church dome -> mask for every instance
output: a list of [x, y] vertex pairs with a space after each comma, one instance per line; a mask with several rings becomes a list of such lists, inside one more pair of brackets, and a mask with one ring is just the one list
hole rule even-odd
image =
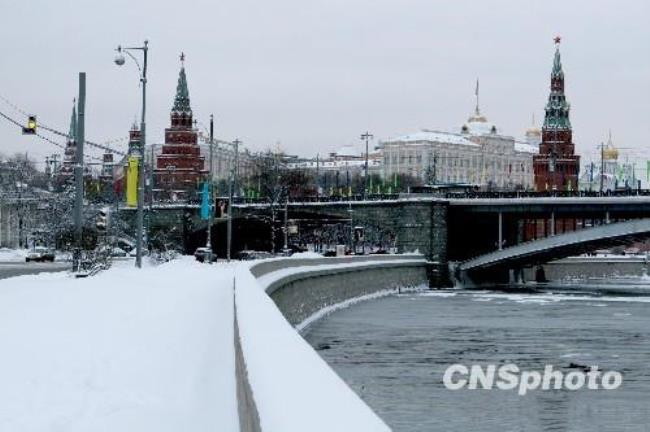
[[618, 149], [613, 145], [612, 138], [612, 134], [610, 129], [608, 136], [608, 140], [607, 144], [604, 148], [603, 151], [603, 155], [602, 155], [604, 160], [616, 161], [618, 159], [619, 153]]
[[618, 149], [612, 146], [609, 146], [603, 150], [603, 159], [606, 160], [610, 160], [614, 161], [618, 159], [619, 152]]
[[461, 131], [463, 133], [468, 133], [474, 135], [479, 135], [496, 134], [497, 130], [496, 126], [492, 123], [488, 121], [486, 117], [478, 112], [476, 112], [468, 118], [467, 122], [462, 126]]

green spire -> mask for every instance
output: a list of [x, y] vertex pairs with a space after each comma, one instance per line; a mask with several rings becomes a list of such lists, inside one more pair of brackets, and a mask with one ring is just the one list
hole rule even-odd
[[70, 123], [70, 127], [68, 135], [69, 140], [74, 140], [76, 136], [77, 123], [76, 106], [76, 100], [74, 100], [73, 103], [73, 107], [71, 115]]
[[552, 72], [552, 76], [563, 76], [563, 72], [562, 68], [561, 59], [559, 48], [559, 44], [556, 44], [556, 49], [554, 57]]
[[179, 75], [175, 99], [174, 100], [173, 111], [178, 112], [184, 112], [191, 113], [189, 93], [187, 85], [187, 81], [184, 66], [182, 66]]

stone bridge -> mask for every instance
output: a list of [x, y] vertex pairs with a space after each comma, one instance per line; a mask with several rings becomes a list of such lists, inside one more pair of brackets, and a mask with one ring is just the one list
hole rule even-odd
[[[448, 269], [450, 262], [462, 262], [503, 248], [611, 223], [650, 217], [650, 196], [466, 198], [440, 198], [428, 196], [414, 196], [397, 199], [369, 201], [309, 202], [289, 202], [286, 206], [286, 217], [294, 230], [289, 235], [289, 244], [319, 244], [326, 248], [336, 244], [351, 244], [352, 228], [358, 226], [365, 227], [365, 245], [393, 249], [400, 253], [420, 252], [429, 263], [429, 273], [432, 286], [448, 286], [451, 282]], [[285, 206], [240, 203], [233, 206], [233, 252], [244, 249], [267, 250], [280, 250], [283, 246]], [[188, 254], [206, 242], [206, 222], [199, 219], [199, 205], [160, 205], [147, 212], [152, 236], [161, 234], [180, 243]], [[219, 256], [225, 256], [226, 244], [226, 218], [217, 218], [211, 234], [213, 247]], [[126, 218], [135, 216], [134, 210], [122, 210]], [[560, 258], [549, 254], [548, 259]]]
[[650, 238], [650, 218], [615, 223], [574, 231], [524, 243], [485, 254], [460, 263], [457, 267], [461, 281], [472, 284], [480, 281], [501, 282], [512, 282], [520, 276], [523, 267], [541, 264], [554, 260], [577, 255], [598, 249]]

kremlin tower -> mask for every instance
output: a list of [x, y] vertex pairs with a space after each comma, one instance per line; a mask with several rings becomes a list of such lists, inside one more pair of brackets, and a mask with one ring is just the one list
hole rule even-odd
[[181, 53], [181, 63], [175, 99], [171, 113], [171, 126], [165, 129], [165, 142], [162, 148], [162, 152], [157, 156], [156, 161], [154, 189], [157, 199], [168, 200], [179, 200], [190, 199], [194, 197], [200, 182], [206, 178], [208, 172], [205, 168], [204, 158], [200, 153], [200, 148], [197, 141], [197, 131], [193, 126], [193, 116], [191, 108], [184, 63], [184, 55]]
[[556, 190], [560, 191], [577, 190], [579, 169], [579, 156], [575, 155], [575, 147], [572, 141], [572, 128], [569, 117], [570, 105], [566, 100], [564, 92], [564, 78], [559, 49], [560, 37], [555, 37], [556, 48], [551, 76], [551, 89], [548, 101], [545, 108], [545, 118], [542, 130], [542, 141], [539, 145], [539, 153], [533, 157], [534, 179], [535, 186], [537, 191], [547, 191]]

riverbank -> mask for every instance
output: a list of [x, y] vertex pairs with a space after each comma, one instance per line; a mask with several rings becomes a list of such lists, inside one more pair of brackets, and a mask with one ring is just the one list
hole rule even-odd
[[[542, 265], [546, 279], [553, 282], [557, 282], [579, 280], [584, 280], [592, 278], [602, 278], [627, 276], [634, 277], [646, 277], [649, 273], [650, 263], [646, 256], [617, 256], [609, 255], [607, 256], [581, 257], [572, 257], [547, 263]], [[524, 268], [524, 276], [526, 281], [536, 281], [536, 267]]]

